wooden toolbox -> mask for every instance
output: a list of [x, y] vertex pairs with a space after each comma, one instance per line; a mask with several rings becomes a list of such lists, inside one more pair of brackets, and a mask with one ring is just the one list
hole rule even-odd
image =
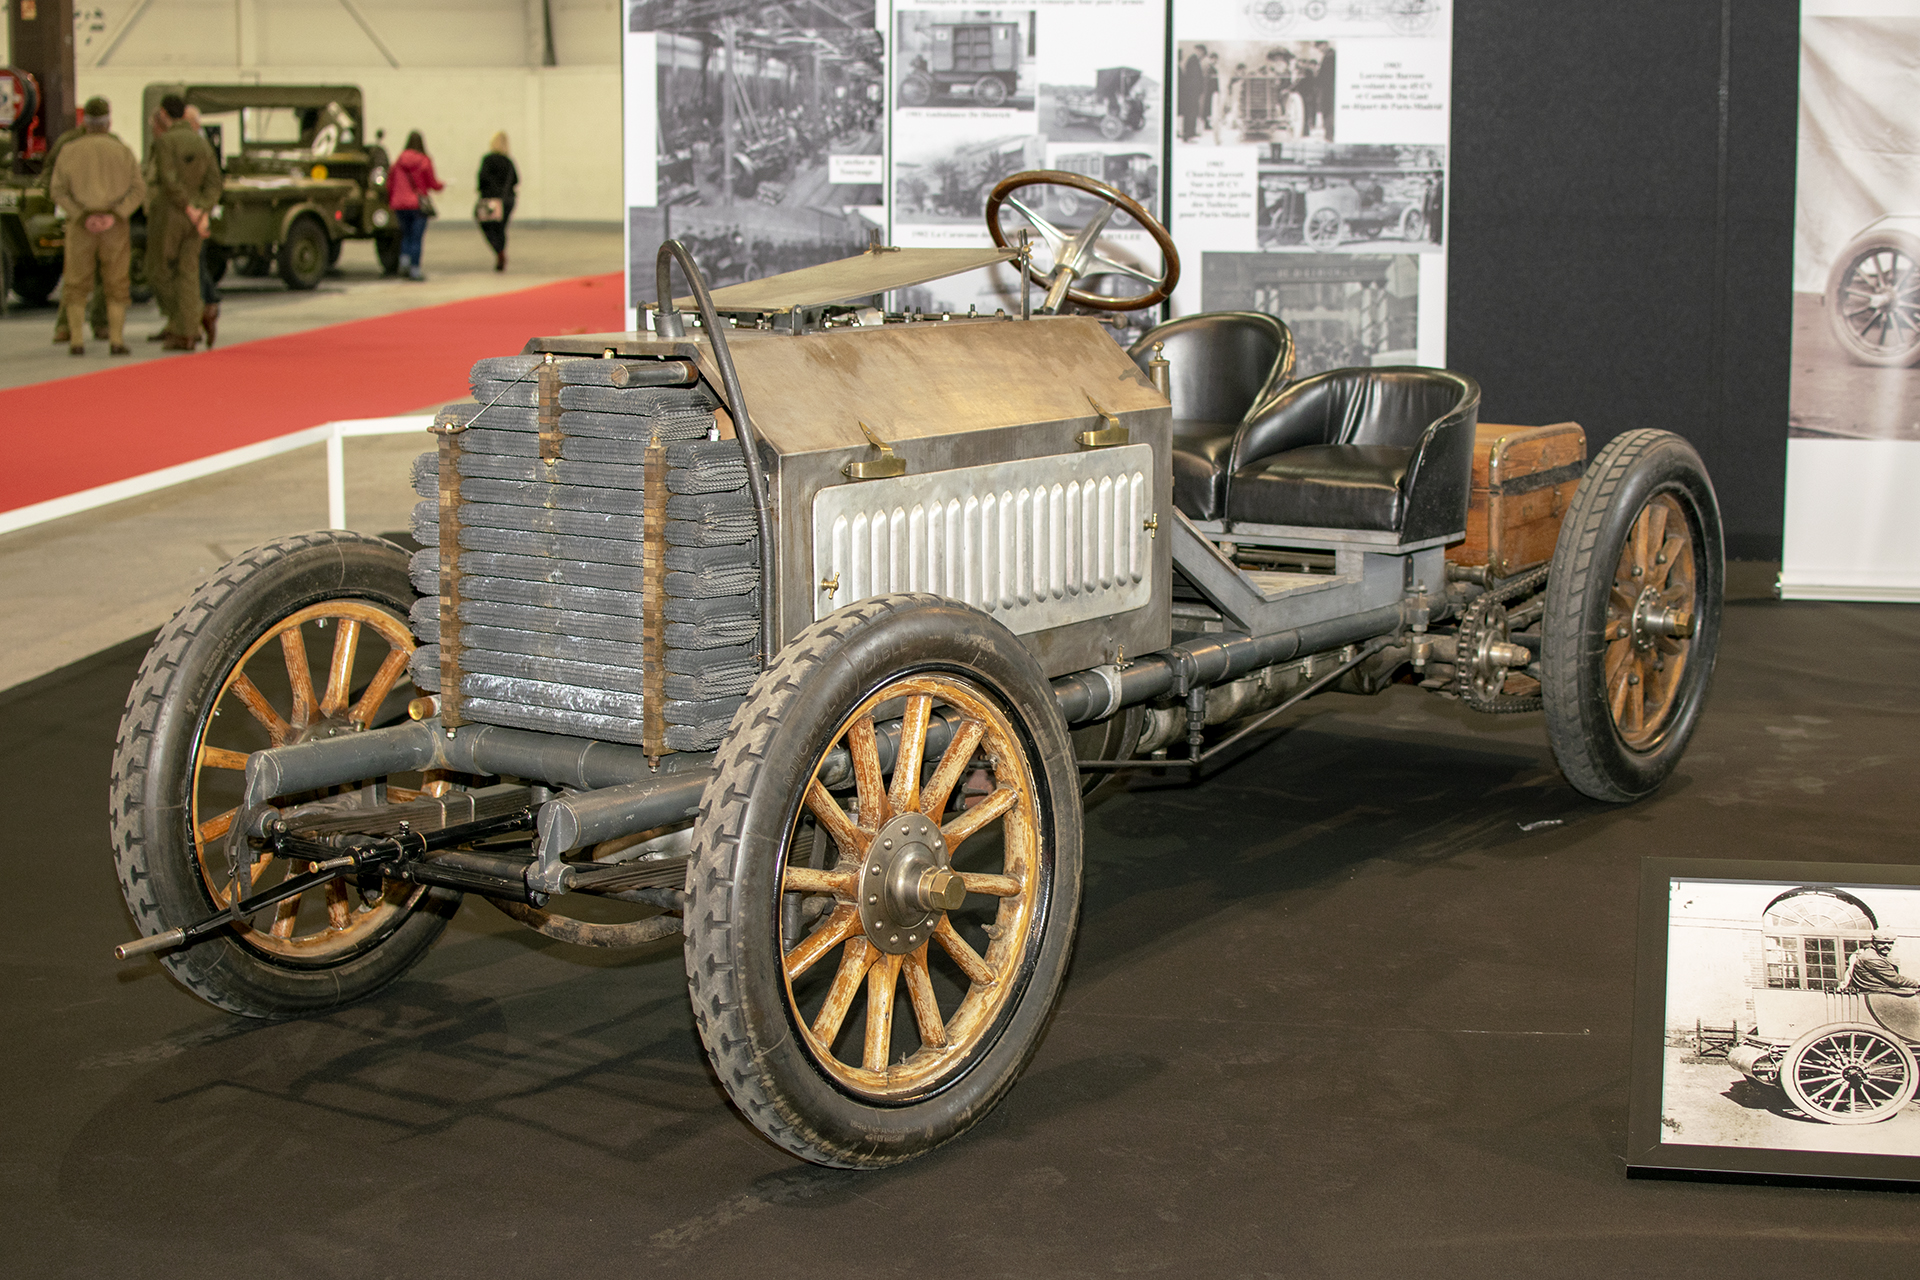
[[1505, 578], [1549, 561], [1553, 554], [1561, 520], [1570, 506], [1587, 461], [1584, 430], [1572, 421], [1538, 428], [1484, 423], [1478, 423], [1465, 540], [1447, 550], [1448, 561], [1469, 565], [1488, 565], [1493, 576]]

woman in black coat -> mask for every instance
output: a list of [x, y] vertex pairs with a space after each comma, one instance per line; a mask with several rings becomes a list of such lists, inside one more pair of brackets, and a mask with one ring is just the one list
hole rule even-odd
[[477, 177], [477, 191], [483, 206], [478, 212], [482, 214], [488, 212], [483, 203], [492, 199], [500, 202], [500, 215], [497, 220], [480, 220], [480, 228], [496, 256], [496, 271], [504, 271], [506, 264], [506, 231], [515, 203], [515, 189], [519, 180], [516, 166], [508, 154], [508, 138], [503, 130], [493, 135], [488, 152], [481, 161]]

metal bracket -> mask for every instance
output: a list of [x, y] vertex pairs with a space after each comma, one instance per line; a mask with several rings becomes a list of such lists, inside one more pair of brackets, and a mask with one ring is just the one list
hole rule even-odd
[[1088, 394], [1083, 392], [1092, 408], [1106, 423], [1106, 427], [1080, 432], [1076, 437], [1077, 443], [1084, 448], [1104, 448], [1130, 444], [1130, 430], [1113, 414], [1104, 408]]
[[862, 422], [857, 422], [858, 427], [869, 442], [879, 453], [879, 458], [845, 464], [842, 472], [851, 479], [860, 480], [892, 478], [905, 474], [907, 468], [904, 459], [900, 458], [889, 444], [879, 438]]

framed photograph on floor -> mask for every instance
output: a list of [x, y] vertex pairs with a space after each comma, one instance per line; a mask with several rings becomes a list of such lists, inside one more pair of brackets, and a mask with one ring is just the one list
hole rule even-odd
[[1685, 859], [1646, 859], [1643, 866], [1627, 1163], [1630, 1174], [1701, 1173], [1854, 1182], [1920, 1181], [1920, 866]]

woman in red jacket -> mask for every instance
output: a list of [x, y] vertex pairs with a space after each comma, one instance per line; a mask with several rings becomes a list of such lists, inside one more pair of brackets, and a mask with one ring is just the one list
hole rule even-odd
[[388, 178], [388, 204], [400, 222], [401, 234], [399, 267], [402, 277], [416, 281], [425, 280], [421, 267], [422, 243], [427, 220], [434, 212], [430, 192], [444, 189], [425, 150], [422, 134], [416, 130], [408, 135], [404, 149], [391, 165]]

